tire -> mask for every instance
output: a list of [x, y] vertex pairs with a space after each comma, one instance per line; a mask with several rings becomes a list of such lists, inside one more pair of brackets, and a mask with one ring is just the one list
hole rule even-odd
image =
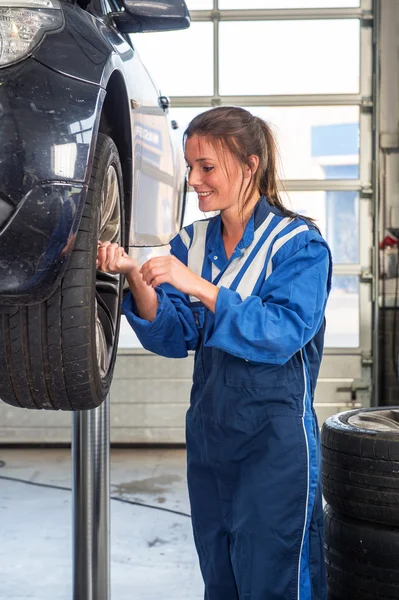
[[97, 242], [107, 240], [124, 245], [123, 187], [121, 166], [117, 149], [110, 137], [98, 134], [89, 187], [83, 213], [72, 252], [59, 288], [47, 301], [35, 305], [17, 308], [0, 316], [0, 399], [12, 405], [29, 409], [85, 410], [97, 407], [104, 401], [111, 384], [118, 341], [123, 282], [121, 276], [96, 271]]
[[352, 519], [334, 512], [328, 505], [325, 510], [325, 552], [328, 594], [326, 600], [399, 600], [399, 528], [394, 528]]
[[329, 417], [323, 425], [321, 438], [322, 448], [322, 476], [323, 494], [326, 501], [336, 511], [358, 519], [390, 525], [399, 525], [399, 407], [378, 408], [353, 410]]

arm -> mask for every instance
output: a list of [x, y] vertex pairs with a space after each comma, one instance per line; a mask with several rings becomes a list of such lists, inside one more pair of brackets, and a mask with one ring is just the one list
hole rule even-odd
[[97, 269], [106, 272], [124, 274], [135, 299], [138, 313], [141, 318], [152, 322], [155, 318], [158, 305], [158, 300], [157, 295], [154, 289], [146, 284], [139, 271], [139, 266], [136, 260], [129, 256], [121, 246], [107, 242], [98, 242], [97, 265]]
[[143, 277], [147, 284], [155, 288], [162, 285], [170, 284], [174, 286], [185, 294], [188, 299], [188, 295], [193, 296], [199, 300], [210, 310], [214, 312], [219, 291], [218, 287], [189, 270], [184, 264], [172, 254], [168, 257], [163, 256], [151, 259], [143, 265], [141, 270]]
[[[198, 339], [198, 330], [189, 305], [189, 300], [187, 296], [170, 285], [155, 288], [146, 283], [142, 276], [137, 262], [126, 254], [123, 248], [109, 242], [99, 246], [97, 264], [97, 268], [106, 272], [123, 273], [129, 283], [130, 291], [122, 305], [126, 318], [138, 337], [144, 348], [163, 356], [179, 358], [187, 356], [187, 350], [195, 350]], [[184, 261], [184, 253], [178, 239], [172, 241], [172, 245], [182, 254], [181, 257]]]
[[159, 303], [157, 293], [152, 287], [147, 285], [143, 279], [139, 271], [139, 265], [127, 273], [125, 277], [129, 285], [130, 290], [135, 302], [138, 316], [142, 319], [151, 322], [155, 320]]

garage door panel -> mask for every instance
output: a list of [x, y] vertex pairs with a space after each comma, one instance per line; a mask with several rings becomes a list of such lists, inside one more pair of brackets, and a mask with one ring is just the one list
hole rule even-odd
[[348, 355], [343, 354], [335, 355], [325, 353], [321, 365], [319, 375], [319, 379], [326, 378], [337, 378], [341, 379], [348, 378], [354, 379], [357, 378], [361, 379], [361, 362], [358, 354]]
[[110, 415], [112, 427], [125, 426], [128, 424], [134, 427], [145, 425], [147, 427], [169, 427], [180, 426], [184, 427], [185, 423], [185, 415], [188, 407], [188, 403], [152, 403], [144, 399], [143, 403], [129, 404], [123, 404], [111, 405]]
[[32, 427], [34, 428], [39, 427], [41, 428], [46, 427], [71, 427], [72, 413], [62, 411], [57, 411], [31, 410], [12, 407], [5, 409], [2, 404], [0, 407], [0, 414], [1, 430], [10, 427], [17, 429], [15, 430]]
[[[130, 444], [153, 443], [164, 444], [173, 443], [185, 444], [185, 434], [184, 427], [132, 427], [111, 427], [111, 443]], [[22, 427], [17, 429], [9, 427], [5, 428], [0, 427], [0, 439], [2, 443], [13, 444], [19, 444], [22, 442], [28, 444], [41, 444], [44, 442], [50, 444], [70, 444], [71, 440], [71, 427], [32, 427], [30, 424], [29, 427]]]
[[326, 403], [331, 403], [346, 404], [351, 402], [351, 394], [349, 390], [343, 391], [339, 391], [340, 388], [350, 388], [353, 380], [351, 377], [347, 379], [335, 379], [327, 380], [319, 379], [317, 385], [315, 393], [315, 403], [321, 404]]
[[[128, 424], [132, 426], [145, 424], [147, 426], [171, 426], [178, 424], [184, 426], [185, 413], [188, 406], [188, 400], [184, 403], [160, 403], [156, 402], [152, 403], [144, 397], [141, 403], [119, 404], [111, 404], [110, 412], [111, 426], [119, 426]], [[24, 411], [16, 407], [15, 410], [8, 410], [2, 413], [2, 422], [1, 430], [10, 427], [17, 429], [27, 427], [36, 427], [40, 428], [47, 427], [71, 427], [72, 419], [72, 413], [67, 412], [39, 411]]]
[[[190, 352], [189, 356], [183, 359], [172, 359], [159, 356], [149, 352], [145, 354], [119, 355], [115, 369], [115, 379], [148, 379], [152, 380], [160, 378], [174, 379], [187, 379], [191, 381], [194, 361], [194, 354]], [[357, 378], [361, 378], [361, 372], [360, 357], [358, 353], [348, 354], [329, 354], [327, 350], [324, 355], [319, 374], [319, 378], [347, 378], [345, 377]]]
[[153, 380], [155, 378], [187, 378], [191, 380], [192, 376], [193, 362], [193, 353], [186, 358], [182, 359], [175, 359], [158, 356], [149, 352], [147, 353], [119, 354], [116, 362], [114, 374], [114, 379], [136, 379], [136, 378]]
[[159, 444], [185, 444], [185, 430], [184, 426], [179, 427], [176, 423], [173, 427], [160, 427], [156, 426], [146, 427], [142, 426], [138, 427], [113, 427], [111, 430], [111, 443], [132, 444], [150, 443]]
[[[188, 407], [190, 382], [175, 387], [169, 382], [143, 382], [140, 394], [138, 389], [132, 390], [130, 381], [124, 388], [129, 401], [122, 401], [120, 393], [116, 394], [114, 389], [111, 395], [110, 419], [111, 423], [111, 442], [132, 444], [139, 443], [184, 443], [184, 430], [185, 414]], [[0, 443], [41, 443], [70, 443], [72, 417], [72, 413], [43, 411], [31, 411], [0, 405]], [[348, 387], [350, 380], [325, 381], [321, 379], [318, 383], [315, 398], [315, 408], [320, 425], [331, 415], [354, 407], [347, 392], [336, 392], [336, 387]], [[115, 381], [112, 388], [118, 388], [122, 382]], [[360, 402], [354, 406], [360, 406]]]
[[156, 444], [185, 444], [185, 430], [184, 426], [180, 427], [176, 426], [170, 427], [113, 427], [111, 430], [111, 443], [132, 444], [132, 443], [139, 444], [153, 443]]
[[138, 379], [122, 379], [114, 380], [111, 389], [111, 406], [120, 404], [153, 403], [158, 403], [162, 405], [173, 403], [183, 403], [188, 405], [190, 396], [191, 386], [191, 380], [167, 378], [153, 380], [136, 378]]
[[44, 444], [70, 444], [71, 440], [71, 427], [51, 427], [45, 426], [35, 427], [34, 422], [28, 426], [15, 428], [11, 427], [0, 427], [0, 439], [1, 443], [10, 444]]

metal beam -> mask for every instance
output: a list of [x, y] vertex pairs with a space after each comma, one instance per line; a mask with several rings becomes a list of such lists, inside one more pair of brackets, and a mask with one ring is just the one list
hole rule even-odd
[[302, 9], [250, 9], [228, 10], [218, 10], [190, 11], [191, 21], [236, 21], [275, 20], [314, 20], [347, 19], [359, 19], [367, 23], [372, 23], [373, 15], [371, 11], [366, 11], [359, 8], [304, 8]]
[[308, 180], [282, 180], [281, 185], [281, 190], [292, 191], [356, 191], [361, 192], [364, 187], [360, 181], [361, 180], [323, 180], [314, 180], [316, 179]]
[[[317, 180], [314, 179], [310, 180], [302, 179], [304, 180], [291, 180], [285, 179], [280, 182], [279, 187], [280, 191], [292, 191], [290, 192], [300, 191], [356, 191], [360, 193], [366, 188], [359, 180], [327, 180], [323, 179]], [[189, 185], [188, 192], [194, 193], [194, 189]]]
[[359, 94], [315, 94], [301, 95], [255, 95], [221, 96], [217, 95], [211, 96], [173, 96], [170, 98], [172, 107], [182, 107], [186, 108], [195, 107], [209, 107], [222, 105], [243, 106], [265, 106], [267, 107], [280, 106], [357, 106], [364, 107], [366, 102], [368, 108], [372, 108], [372, 103], [369, 98], [365, 99]]
[[[214, 20], [213, 27], [213, 39], [214, 43], [213, 56], [214, 83], [214, 89], [213, 87], [214, 96], [219, 97], [219, 84], [220, 80], [219, 71], [219, 30], [218, 23]], [[217, 5], [217, 0], [214, 0], [214, 4]]]
[[374, 195], [373, 200], [374, 217], [373, 242], [374, 249], [373, 264], [374, 292], [372, 341], [373, 363], [372, 369], [373, 391], [371, 401], [372, 406], [380, 406], [380, 377], [379, 354], [380, 313], [379, 306], [380, 282], [379, 248], [380, 236], [380, 187], [379, 183], [380, 179], [380, 150], [379, 146], [380, 132], [380, 45], [381, 2], [374, 0], [373, 6], [374, 10], [375, 20], [373, 31], [373, 97], [376, 108], [373, 113], [373, 166], [372, 171]]
[[333, 269], [333, 275], [338, 276], [348, 275], [351, 276], [360, 276], [364, 269], [358, 264], [345, 264], [341, 263], [339, 264], [334, 264]]

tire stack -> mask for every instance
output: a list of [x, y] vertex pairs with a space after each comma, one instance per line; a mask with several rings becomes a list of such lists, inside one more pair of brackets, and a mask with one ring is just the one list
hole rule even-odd
[[323, 494], [327, 504], [325, 511], [325, 553], [328, 591], [327, 600], [399, 600], [399, 407], [352, 410], [335, 415], [327, 419], [322, 428], [322, 474]]

